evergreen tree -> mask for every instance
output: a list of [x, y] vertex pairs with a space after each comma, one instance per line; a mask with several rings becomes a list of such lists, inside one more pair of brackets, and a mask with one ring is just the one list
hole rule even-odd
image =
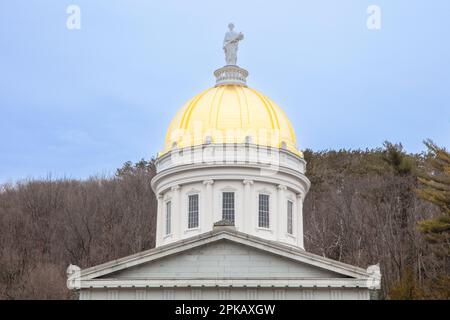
[[407, 156], [403, 150], [402, 144], [392, 144], [391, 142], [385, 141], [383, 145], [384, 147], [383, 154], [382, 158], [393, 170], [395, 174], [402, 175], [406, 175], [411, 173], [413, 169], [413, 162], [411, 161], [411, 157]]
[[444, 253], [447, 257], [450, 252], [450, 163], [450, 154], [444, 148], [440, 148], [430, 140], [424, 141], [429, 151], [429, 167], [419, 174], [418, 178], [422, 186], [416, 192], [421, 198], [438, 206], [442, 214], [435, 218], [419, 222], [419, 228], [425, 235], [428, 242], [435, 244], [443, 244], [448, 251]]
[[428, 149], [427, 161], [425, 161], [425, 167], [423, 171], [419, 172], [418, 179], [422, 186], [416, 192], [419, 197], [435, 205], [439, 208], [441, 214], [434, 218], [418, 222], [419, 229], [425, 236], [425, 240], [431, 244], [431, 248], [437, 259], [437, 274], [426, 283], [429, 298], [440, 299], [450, 299], [450, 155], [444, 148], [440, 148], [430, 140], [424, 141]]

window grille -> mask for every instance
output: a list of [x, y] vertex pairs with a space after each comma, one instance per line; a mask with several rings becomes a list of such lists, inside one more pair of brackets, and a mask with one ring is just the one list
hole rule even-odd
[[269, 228], [270, 224], [269, 223], [269, 195], [264, 194], [260, 194], [259, 197], [259, 209], [258, 222], [258, 226], [262, 228]]
[[166, 235], [171, 234], [171, 201], [168, 201], [166, 204], [166, 221], [165, 219], [166, 225]]
[[235, 213], [234, 196], [234, 192], [223, 192], [222, 197], [222, 219], [230, 221], [233, 225], [235, 222]]
[[198, 194], [193, 194], [195, 195], [189, 195], [188, 214], [188, 228], [194, 228], [198, 227], [199, 219], [199, 207], [198, 198], [199, 198]]
[[288, 200], [287, 203], [287, 233], [292, 235], [293, 233], [293, 202]]

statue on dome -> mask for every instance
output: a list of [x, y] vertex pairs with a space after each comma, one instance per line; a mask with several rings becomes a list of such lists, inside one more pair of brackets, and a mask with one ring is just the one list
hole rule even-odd
[[224, 41], [223, 43], [223, 47], [225, 54], [226, 64], [229, 65], [236, 65], [237, 59], [237, 53], [239, 41], [243, 40], [244, 36], [241, 32], [238, 33], [234, 31], [234, 25], [235, 24], [231, 23], [228, 26], [229, 30], [225, 35]]

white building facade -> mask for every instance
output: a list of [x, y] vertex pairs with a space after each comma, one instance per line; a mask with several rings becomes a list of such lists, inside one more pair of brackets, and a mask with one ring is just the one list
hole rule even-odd
[[[332, 299], [369, 299], [371, 291], [379, 289], [381, 276], [378, 265], [363, 269], [309, 253], [304, 250], [303, 235], [303, 202], [311, 184], [305, 175], [306, 163], [296, 145], [296, 137], [290, 121], [280, 107], [262, 93], [248, 87], [246, 81], [249, 72], [235, 65], [228, 65], [215, 71], [216, 85], [197, 95], [187, 102], [172, 120], [167, 133], [164, 151], [158, 155], [156, 162], [157, 173], [151, 183], [158, 200], [156, 245], [153, 249], [97, 266], [81, 270], [72, 264], [68, 270], [68, 288], [80, 291], [80, 299]], [[244, 38], [231, 27], [223, 45], [228, 61], [236, 61], [237, 43]]]
[[[223, 220], [228, 220], [238, 231], [263, 238], [303, 248], [303, 201], [310, 185], [309, 180], [304, 176], [305, 160], [286, 150], [273, 150], [249, 144], [237, 145], [229, 151], [225, 145], [203, 145], [180, 151], [175, 150], [156, 160], [158, 173], [151, 183], [158, 197], [158, 212], [156, 246], [167, 244], [212, 230], [214, 223]], [[206, 163], [201, 157], [220, 151], [220, 156]], [[184, 151], [183, 157], [189, 158], [189, 162], [172, 155]], [[268, 164], [268, 152], [272, 154], [272, 164]], [[175, 162], [182, 161], [181, 165], [172, 163], [175, 157]], [[238, 155], [242, 155], [242, 159], [236, 159]], [[197, 163], [192, 159], [198, 157]], [[225, 159], [228, 155], [231, 159]]]

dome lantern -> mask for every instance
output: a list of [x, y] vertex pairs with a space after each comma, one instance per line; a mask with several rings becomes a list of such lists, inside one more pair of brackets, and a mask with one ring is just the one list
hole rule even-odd
[[214, 74], [216, 78], [216, 87], [222, 85], [236, 85], [247, 86], [246, 79], [248, 75], [248, 71], [237, 66], [233, 65], [229, 65], [221, 68], [215, 71]]
[[248, 75], [248, 71], [236, 65], [237, 59], [237, 52], [239, 43], [244, 37], [242, 33], [234, 32], [234, 25], [230, 24], [223, 43], [226, 65], [214, 72], [216, 79], [215, 86], [206, 90], [195, 96], [184, 105], [174, 117], [167, 132], [164, 151], [158, 155], [162, 156], [174, 149], [216, 144], [253, 144], [258, 146], [286, 150], [302, 157], [302, 153], [297, 149], [295, 132], [287, 116], [278, 105], [262, 93], [247, 86], [246, 79]]

